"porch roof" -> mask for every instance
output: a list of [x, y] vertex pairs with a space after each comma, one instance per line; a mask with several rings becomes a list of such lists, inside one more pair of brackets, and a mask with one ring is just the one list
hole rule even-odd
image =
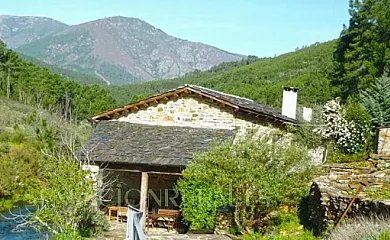
[[234, 130], [197, 128], [186, 127], [168, 126], [149, 125], [115, 121], [104, 121], [99, 123], [86, 144], [87, 149], [92, 150], [92, 156], [94, 161], [98, 163], [109, 163], [138, 164], [168, 166], [186, 166], [194, 153], [206, 150], [214, 138], [224, 140], [234, 137]]

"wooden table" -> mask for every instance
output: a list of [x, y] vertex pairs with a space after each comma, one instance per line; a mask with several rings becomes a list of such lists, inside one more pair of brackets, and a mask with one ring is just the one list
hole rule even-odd
[[172, 214], [148, 214], [147, 219], [147, 228], [149, 229], [150, 224], [153, 228], [155, 223], [162, 222], [167, 224], [167, 227], [168, 233], [170, 229], [174, 229], [177, 219], [177, 216], [176, 216]]
[[[114, 219], [115, 220], [119, 219], [118, 218], [118, 212], [127, 212], [127, 207], [114, 206], [110, 206], [109, 208], [108, 206], [108, 217], [109, 221]], [[113, 211], [116, 212], [115, 218], [112, 214]]]

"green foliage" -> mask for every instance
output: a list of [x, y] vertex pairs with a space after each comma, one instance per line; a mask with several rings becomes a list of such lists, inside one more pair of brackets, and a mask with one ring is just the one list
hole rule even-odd
[[387, 230], [382, 233], [378, 236], [377, 240], [386, 240], [390, 239], [390, 229], [388, 230]]
[[[324, 124], [321, 117], [322, 107], [317, 105], [313, 107], [312, 118], [310, 122], [306, 121], [301, 117], [302, 113], [298, 111], [298, 119], [301, 124], [294, 126], [288, 126], [288, 132], [293, 133], [292, 137], [294, 142], [297, 142], [306, 147], [310, 149], [315, 149], [319, 147], [323, 147], [327, 146], [326, 140], [320, 135], [316, 133], [317, 126]], [[301, 109], [303, 108], [298, 108]]]
[[132, 74], [125, 68], [119, 65], [104, 63], [99, 66], [99, 72], [97, 72], [107, 79], [110, 83], [111, 84], [118, 84], [133, 83], [141, 81], [142, 79]]
[[[21, 133], [21, 130], [11, 132], [7, 131], [0, 134], [0, 143], [7, 141], [9, 147], [5, 149], [0, 149], [0, 211], [11, 208], [19, 201], [27, 201], [26, 197], [28, 192], [37, 187], [39, 183], [37, 164], [39, 158], [39, 154], [32, 143], [27, 141], [24, 137], [25, 133]], [[19, 137], [23, 135], [23, 138]]]
[[361, 97], [363, 103], [365, 107], [368, 111], [372, 118], [374, 126], [378, 127], [382, 126], [386, 126], [390, 124], [390, 77], [386, 74], [376, 79], [367, 90], [362, 92]]
[[97, 207], [92, 206], [85, 209], [82, 215], [82, 219], [80, 223], [79, 230], [80, 235], [83, 237], [89, 237], [99, 235], [103, 233], [104, 231], [108, 231], [109, 229], [109, 223], [107, 218], [104, 212], [100, 211]]
[[317, 128], [316, 132], [329, 141], [336, 147], [338, 151], [344, 154], [353, 154], [363, 152], [367, 150], [368, 146], [370, 146], [371, 132], [370, 119], [368, 115], [361, 107], [361, 106], [353, 102], [346, 107], [340, 104], [339, 99], [328, 101], [325, 105], [322, 114], [324, 125]]
[[182, 202], [180, 207], [183, 213], [183, 217], [189, 222], [191, 223], [191, 229], [199, 230], [202, 229], [213, 230], [215, 226], [216, 217], [216, 213], [219, 208], [229, 203], [226, 195], [225, 197], [221, 189], [219, 189], [211, 184], [207, 182], [203, 179], [199, 179], [195, 176], [189, 176], [197, 173], [190, 172], [185, 175], [188, 180], [184, 181], [179, 181], [178, 188], [181, 192], [182, 198]]
[[252, 239], [282, 240], [292, 240], [296, 239], [301, 240], [313, 240], [317, 239], [311, 232], [304, 229], [300, 222], [299, 218], [295, 212], [290, 213], [280, 212], [277, 217], [267, 224], [267, 228], [268, 228], [266, 233], [252, 233], [248, 234], [248, 233], [244, 235], [244, 239], [252, 240]]
[[350, 19], [348, 28], [345, 27], [337, 41], [337, 48], [334, 54], [334, 63], [335, 69], [333, 79], [333, 83], [338, 89], [338, 95], [345, 100], [351, 95], [356, 95], [359, 91], [364, 90], [378, 77], [382, 75], [385, 70], [389, 68], [390, 60], [390, 0], [384, 0], [380, 1], [372, 0], [350, 0]]
[[[85, 178], [88, 173], [80, 169], [80, 163], [70, 158], [72, 154], [64, 146], [61, 138], [70, 136], [80, 140], [75, 142], [76, 146], [86, 139], [91, 128], [88, 123], [71, 124], [57, 116], [36, 108], [0, 98], [0, 108], [6, 112], [11, 121], [0, 119], [0, 211], [10, 209], [18, 203], [23, 202], [36, 205], [38, 209], [33, 218], [31, 223], [40, 228], [62, 234], [54, 236], [60, 239], [75, 239], [75, 236], [89, 236], [98, 234], [107, 229], [107, 221], [104, 214], [91, 205], [92, 199], [92, 183]], [[78, 216], [73, 217], [76, 211]]]
[[244, 240], [313, 240], [318, 239], [309, 232], [303, 232], [302, 234], [296, 235], [286, 235], [282, 234], [266, 235], [265, 236], [259, 233], [248, 234], [244, 235]]
[[337, 151], [333, 151], [328, 154], [328, 158], [327, 162], [330, 163], [345, 163], [362, 162], [362, 163], [367, 160], [368, 156], [368, 153], [363, 151], [364, 152], [360, 152], [352, 154], [346, 154], [336, 150]]
[[[261, 226], [261, 220], [272, 211], [276, 210], [281, 204], [296, 204], [305, 193], [312, 176], [313, 170], [310, 159], [305, 150], [296, 145], [273, 144], [266, 138], [256, 140], [248, 137], [233, 145], [229, 142], [216, 144], [205, 153], [198, 154], [183, 173], [183, 178], [179, 182], [179, 190], [182, 195], [184, 203], [183, 213], [184, 218], [198, 214], [207, 215], [215, 212], [217, 206], [231, 204], [235, 206], [235, 222], [242, 232], [250, 232], [257, 229]], [[207, 197], [213, 204], [201, 202], [201, 207], [196, 200], [198, 192], [193, 184], [201, 184], [202, 193], [208, 189], [214, 194], [219, 194], [219, 196]], [[204, 226], [204, 222], [194, 222], [199, 226]], [[192, 223], [196, 218], [186, 219]], [[196, 213], [191, 211], [201, 211]], [[215, 214], [211, 217], [215, 219]]]
[[20, 53], [17, 54], [25, 61], [33, 64], [48, 70], [52, 73], [60, 75], [65, 78], [71, 80], [73, 80], [81, 84], [92, 84], [105, 85], [106, 83], [101, 79], [97, 76], [90, 74], [83, 73], [67, 69], [59, 67], [55, 65], [48, 64], [37, 59]]
[[372, 190], [366, 190], [365, 192], [369, 198], [376, 199], [381, 199], [386, 200], [390, 199], [390, 185], [386, 183], [384, 183], [382, 187], [378, 189]]
[[114, 105], [114, 101], [106, 90], [96, 85], [88, 86], [82, 86], [77, 83], [64, 78], [56, 74], [51, 74], [48, 70], [23, 61], [14, 51], [6, 48], [4, 44], [0, 42], [0, 96], [6, 96], [7, 98], [17, 100], [25, 104], [40, 107], [57, 113], [64, 118], [70, 120], [77, 120], [88, 119], [94, 114], [104, 111]]
[[214, 67], [207, 71], [195, 71], [181, 78], [154, 81], [136, 84], [109, 87], [111, 93], [116, 99], [119, 104], [126, 104], [133, 100], [138, 96], [144, 97], [152, 95], [187, 84], [194, 84], [252, 99], [257, 102], [280, 108], [281, 104], [282, 92], [283, 86], [292, 86], [300, 88], [298, 102], [307, 105], [323, 104], [332, 97], [332, 90], [328, 77], [329, 73], [332, 69], [332, 55], [335, 45], [335, 41], [331, 41], [326, 43], [316, 44], [292, 53], [288, 53], [274, 58], [266, 58], [258, 59], [254, 57], [250, 60], [246, 59], [236, 62], [222, 64]]
[[82, 214], [89, 205], [93, 199], [92, 181], [87, 179], [88, 172], [81, 170], [79, 163], [71, 159], [58, 158], [58, 159], [50, 157], [41, 162], [42, 187], [36, 192], [32, 193], [32, 204], [37, 206], [37, 211], [33, 213], [31, 223], [43, 230], [48, 230], [55, 234], [71, 231], [78, 231], [80, 223], [84, 218]]
[[57, 235], [52, 238], [55, 240], [83, 240], [84, 238], [76, 231], [66, 231], [68, 232], [64, 232]]

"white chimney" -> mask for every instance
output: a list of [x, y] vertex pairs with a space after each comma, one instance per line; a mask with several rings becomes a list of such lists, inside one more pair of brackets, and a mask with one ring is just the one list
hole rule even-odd
[[293, 119], [296, 119], [297, 101], [297, 94], [298, 90], [297, 88], [289, 87], [284, 87], [283, 91], [282, 110], [282, 115], [286, 116]]

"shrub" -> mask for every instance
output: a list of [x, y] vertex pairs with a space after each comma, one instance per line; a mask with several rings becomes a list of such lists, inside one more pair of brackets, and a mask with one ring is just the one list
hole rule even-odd
[[349, 222], [345, 223], [338, 228], [332, 231], [328, 239], [329, 240], [346, 240], [344, 239], [357, 240], [366, 239], [368, 240], [373, 239], [373, 240], [377, 239], [382, 234], [383, 234], [390, 229], [390, 222], [388, 219], [376, 217], [364, 217], [360, 216], [353, 219]]
[[[234, 215], [236, 224], [242, 232], [251, 232], [261, 227], [263, 218], [269, 213], [277, 209], [282, 204], [296, 204], [306, 192], [314, 170], [306, 151], [297, 145], [281, 144], [275, 144], [267, 138], [257, 139], [248, 137], [235, 144], [230, 142], [215, 144], [206, 152], [196, 155], [194, 159], [183, 173], [183, 178], [179, 181], [178, 188], [182, 195], [183, 202], [182, 207], [184, 218], [197, 226], [204, 226], [205, 224], [194, 217], [197, 213], [203, 216], [210, 215], [209, 220], [215, 219], [215, 212], [218, 205], [233, 205], [235, 209]], [[210, 197], [200, 205], [198, 201], [192, 199], [198, 199], [198, 192], [194, 189], [200, 184], [203, 191], [210, 193]]]
[[353, 104], [351, 104], [351, 108], [349, 112], [340, 103], [338, 99], [336, 99], [325, 104], [322, 116], [325, 126], [320, 127], [315, 131], [324, 138], [334, 142], [336, 146], [342, 153], [349, 154], [359, 153], [365, 150], [369, 139], [371, 129], [370, 120], [362, 118], [353, 119], [353, 116], [358, 115], [354, 113], [363, 111]]
[[91, 206], [87, 208], [86, 208], [83, 214], [82, 215], [82, 219], [79, 225], [79, 231], [81, 236], [84, 237], [89, 237], [99, 235], [103, 233], [105, 231], [109, 230], [109, 223], [107, 218], [104, 213], [95, 206]]
[[195, 230], [205, 229], [210, 230], [214, 229], [215, 225], [216, 217], [216, 213], [218, 208], [228, 203], [227, 199], [224, 196], [223, 191], [219, 188], [215, 186], [207, 184], [206, 182], [200, 181], [195, 178], [187, 181], [179, 181], [178, 186], [181, 192], [182, 196], [181, 210], [182, 210], [184, 218], [191, 223], [191, 229], [197, 229]]
[[79, 163], [72, 159], [67, 159], [62, 157], [58, 158], [50, 157], [41, 161], [42, 187], [32, 195], [32, 204], [36, 206], [37, 210], [32, 216], [31, 223], [38, 228], [55, 234], [55, 235], [66, 232], [74, 232], [79, 230], [80, 224], [84, 218], [83, 214], [94, 199], [94, 194], [92, 185], [92, 181], [87, 178], [88, 172], [82, 170]]

